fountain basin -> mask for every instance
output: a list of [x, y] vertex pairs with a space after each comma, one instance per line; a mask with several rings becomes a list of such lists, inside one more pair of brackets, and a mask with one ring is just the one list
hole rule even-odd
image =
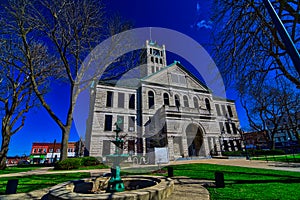
[[172, 193], [174, 188], [174, 184], [173, 180], [165, 177], [141, 176], [124, 176], [122, 178], [124, 182], [125, 188], [125, 192], [109, 193], [105, 193], [105, 190], [99, 190], [99, 185], [103, 184], [108, 179], [104, 177], [93, 179], [92, 178], [73, 181], [69, 181], [55, 186], [51, 188], [48, 194], [48, 200], [73, 199], [104, 199], [131, 200], [141, 199], [139, 200], [160, 200], [165, 199]]

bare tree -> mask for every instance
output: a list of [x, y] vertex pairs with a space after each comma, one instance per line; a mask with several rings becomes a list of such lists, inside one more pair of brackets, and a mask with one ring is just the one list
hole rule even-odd
[[[299, 101], [299, 95], [286, 85], [280, 81], [276, 80], [272, 83], [268, 82], [258, 87], [248, 87], [247, 91], [243, 90], [240, 97], [241, 99], [242, 105], [245, 110], [252, 129], [256, 131], [268, 131], [270, 137], [271, 147], [272, 149], [275, 148], [275, 135], [279, 133], [284, 128], [288, 128], [287, 126], [283, 126], [284, 119], [289, 118], [294, 118], [295, 113], [299, 108], [299, 104], [295, 103]], [[292, 127], [290, 125], [289, 129]]]
[[[247, 84], [248, 81], [259, 76], [261, 83], [271, 75], [278, 77], [283, 76], [299, 88], [300, 86], [300, 78], [287, 52], [284, 44], [279, 36], [277, 31], [262, 1], [254, 0], [244, 0], [240, 1], [228, 0], [214, 0], [214, 11], [215, 13], [213, 18], [215, 25], [215, 59], [223, 74], [227, 83], [240, 84]], [[292, 0], [271, 0], [272, 3], [292, 39], [299, 51], [300, 39], [300, 2]], [[266, 76], [261, 76], [262, 73]]]
[[[12, 16], [17, 37], [21, 39], [19, 45], [23, 48], [22, 52], [26, 59], [25, 62], [28, 70], [32, 88], [39, 101], [62, 131], [61, 154], [60, 160], [63, 160], [67, 158], [68, 141], [73, 120], [73, 114], [76, 102], [79, 94], [90, 85], [92, 81], [99, 79], [99, 77], [112, 62], [111, 58], [119, 54], [124, 46], [130, 45], [130, 42], [125, 42], [123, 38], [115, 36], [110, 40], [102, 51], [92, 51], [98, 44], [112, 34], [126, 30], [131, 27], [122, 23], [109, 23], [104, 16], [104, 9], [101, 1], [97, 0], [84, 0], [80, 1], [72, 0], [22, 0], [18, 1], [10, 0], [7, 9]], [[67, 83], [69, 93], [66, 116], [58, 116], [45, 97], [45, 93], [39, 82], [38, 72], [44, 69], [49, 69], [48, 73], [44, 75], [44, 79], [52, 82], [57, 81]], [[48, 57], [53, 59], [56, 65], [50, 68], [42, 62], [38, 67], [32, 63], [37, 56], [30, 51], [36, 43], [42, 44], [46, 51]]]
[[[24, 49], [20, 49], [16, 38], [12, 38], [10, 34], [12, 30], [2, 23], [3, 17], [0, 22], [4, 27], [6, 26], [6, 33], [1, 32], [1, 37], [0, 64], [1, 68], [0, 77], [0, 106], [1, 128], [1, 138], [2, 140], [0, 152], [0, 169], [4, 169], [6, 166], [6, 159], [10, 142], [12, 136], [22, 129], [25, 123], [26, 115], [33, 107], [37, 105], [37, 100], [32, 88], [28, 69], [24, 63], [26, 59], [21, 52]], [[41, 62], [46, 63], [48, 59], [43, 56], [45, 49], [38, 45], [34, 45], [34, 49], [30, 49], [30, 53], [38, 55], [33, 61], [32, 65], [37, 65]], [[36, 72], [37, 84], [40, 85], [44, 83], [44, 79], [42, 78], [48, 71], [40, 69], [40, 71]], [[44, 92], [46, 88], [45, 85], [42, 87]]]

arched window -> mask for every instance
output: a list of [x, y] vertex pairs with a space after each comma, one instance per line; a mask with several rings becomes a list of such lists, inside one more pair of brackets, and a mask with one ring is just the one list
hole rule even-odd
[[175, 95], [175, 103], [176, 107], [180, 107], [180, 99], [178, 95]]
[[199, 108], [198, 100], [195, 96], [193, 99], [194, 104], [194, 108]]
[[149, 109], [153, 109], [154, 107], [154, 93], [151, 91], [149, 91], [148, 94], [148, 101]]
[[205, 99], [206, 109], [210, 111], [211, 109], [209, 98], [208, 100], [207, 98]]
[[164, 105], [168, 105], [169, 107], [169, 95], [166, 93], [163, 94], [164, 101]]
[[189, 104], [187, 96], [183, 96], [184, 106], [185, 107], [189, 107]]

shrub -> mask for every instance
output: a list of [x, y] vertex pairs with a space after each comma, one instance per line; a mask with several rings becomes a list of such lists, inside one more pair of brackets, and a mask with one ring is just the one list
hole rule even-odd
[[63, 170], [78, 169], [80, 167], [81, 163], [81, 159], [79, 158], [68, 158], [62, 161], [57, 162], [55, 165], [54, 169], [59, 170]]
[[81, 165], [86, 166], [92, 166], [99, 165], [100, 163], [100, 162], [97, 158], [93, 157], [82, 157], [81, 160]]
[[225, 156], [244, 156], [245, 152], [241, 151], [226, 151], [228, 152], [223, 152], [222, 155]]

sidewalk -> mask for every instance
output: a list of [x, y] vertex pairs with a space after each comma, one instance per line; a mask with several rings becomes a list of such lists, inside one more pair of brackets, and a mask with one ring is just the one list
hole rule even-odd
[[[288, 171], [300, 172], [300, 163], [287, 163], [259, 161], [255, 160], [237, 159], [202, 159], [200, 160], [185, 160], [169, 162], [171, 166], [172, 165], [198, 163], [213, 164], [222, 165], [237, 166], [253, 168], [268, 169]], [[185, 177], [174, 177], [175, 184], [174, 191], [170, 197], [166, 200], [197, 199], [202, 199], [209, 200], [209, 194], [207, 190], [201, 185], [212, 181], [192, 179]], [[86, 172], [90, 172], [92, 176], [98, 176], [104, 173], [110, 172], [110, 169], [104, 169], [82, 170], [54, 171], [47, 171], [52, 168], [49, 168], [44, 167], [36, 170], [25, 172], [6, 174], [0, 175], [0, 178], [5, 177], [23, 176], [37, 174], [52, 174], [67, 173]], [[39, 199], [48, 200], [46, 195], [49, 189], [48, 188], [40, 190], [34, 191], [27, 193], [23, 193], [11, 195], [1, 195], [0, 200], [15, 200], [20, 199], [24, 200], [31, 199]]]

